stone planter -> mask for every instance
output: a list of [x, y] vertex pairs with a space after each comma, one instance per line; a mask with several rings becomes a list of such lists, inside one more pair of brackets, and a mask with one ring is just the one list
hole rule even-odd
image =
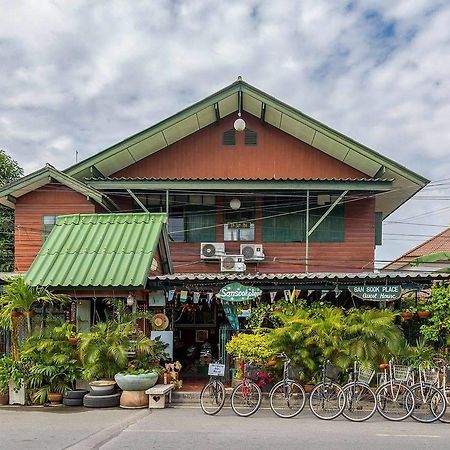
[[101, 392], [102, 391], [108, 391], [116, 385], [116, 382], [113, 380], [99, 380], [95, 381], [90, 381], [89, 385], [92, 391], [97, 391], [99, 396]]
[[120, 400], [120, 407], [127, 409], [135, 409], [148, 408], [149, 404], [149, 399], [147, 394], [145, 394], [145, 391], [129, 391], [123, 390]]
[[9, 387], [9, 404], [14, 405], [12, 404], [16, 404], [25, 405], [26, 403], [25, 388], [22, 382], [22, 387], [16, 392], [14, 389], [15, 386], [14, 383], [10, 382]]
[[119, 387], [124, 391], [144, 391], [155, 385], [158, 379], [159, 375], [155, 372], [151, 372], [147, 373], [141, 374], [136, 375], [124, 374], [119, 373], [115, 375], [115, 379]]

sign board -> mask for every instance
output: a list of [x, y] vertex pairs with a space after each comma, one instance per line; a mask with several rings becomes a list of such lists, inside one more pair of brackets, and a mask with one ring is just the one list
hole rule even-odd
[[224, 376], [225, 372], [225, 366], [224, 364], [212, 363], [208, 365], [208, 375], [211, 376]]
[[230, 222], [232, 223], [228, 223], [227, 225], [229, 229], [250, 229], [251, 227], [251, 222]]
[[261, 295], [262, 293], [261, 289], [251, 286], [245, 286], [238, 283], [232, 283], [225, 286], [221, 289], [217, 295], [217, 297], [224, 301], [233, 302], [245, 302], [250, 301]]
[[348, 286], [349, 291], [358, 298], [369, 301], [392, 301], [396, 300], [400, 298], [402, 293], [402, 287], [399, 285], [394, 285], [390, 286], [386, 285], [360, 285], [356, 286]]

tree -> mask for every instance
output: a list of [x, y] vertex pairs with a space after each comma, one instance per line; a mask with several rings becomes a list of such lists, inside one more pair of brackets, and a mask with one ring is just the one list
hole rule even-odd
[[[6, 207], [0, 205], [0, 272], [9, 272], [14, 270], [14, 211]], [[0, 150], [0, 187], [13, 181], [14, 181], [23, 176], [23, 170], [16, 161], [6, 154], [4, 150]]]

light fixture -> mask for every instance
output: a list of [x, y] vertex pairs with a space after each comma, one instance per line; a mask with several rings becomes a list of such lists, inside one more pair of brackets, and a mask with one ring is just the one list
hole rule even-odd
[[131, 292], [130, 292], [127, 297], [126, 301], [128, 306], [133, 306], [134, 304], [135, 298]]
[[240, 132], [244, 131], [246, 127], [246, 123], [245, 122], [241, 117], [241, 111], [242, 97], [242, 93], [243, 92], [239, 91], [238, 98], [238, 102], [239, 108], [238, 113], [238, 117], [235, 121], [234, 123], [234, 127], [236, 131]]
[[241, 201], [237, 198], [233, 198], [230, 202], [229, 204], [232, 210], [238, 210], [241, 206]]

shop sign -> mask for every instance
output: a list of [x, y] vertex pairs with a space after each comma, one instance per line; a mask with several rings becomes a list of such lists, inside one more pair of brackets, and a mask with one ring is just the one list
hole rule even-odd
[[229, 230], [230, 229], [250, 229], [251, 227], [251, 222], [232, 222], [227, 224]]
[[232, 283], [223, 287], [217, 295], [217, 297], [224, 301], [231, 302], [245, 302], [250, 301], [261, 295], [262, 293], [261, 289], [251, 286], [245, 286], [238, 283]]
[[396, 300], [400, 298], [402, 293], [402, 287], [399, 285], [359, 285], [355, 286], [348, 286], [349, 291], [355, 296], [364, 300], [373, 301], [392, 301]]

